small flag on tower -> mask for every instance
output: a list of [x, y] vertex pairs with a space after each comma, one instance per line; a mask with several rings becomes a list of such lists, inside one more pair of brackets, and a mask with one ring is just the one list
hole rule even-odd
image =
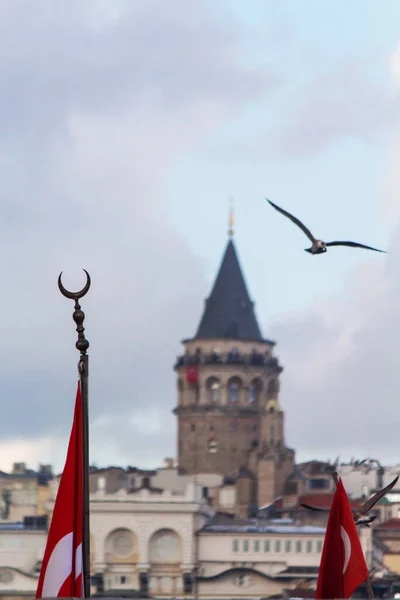
[[189, 383], [197, 383], [198, 379], [198, 370], [196, 365], [191, 365], [187, 367], [186, 372], [186, 381]]
[[36, 594], [36, 598], [67, 597], [83, 598], [82, 555], [83, 521], [83, 465], [82, 444], [83, 440], [82, 417], [82, 405], [80, 387], [78, 383], [74, 417], [64, 469], [61, 478], [55, 503]]
[[348, 498], [341, 480], [339, 480], [330, 511], [322, 553], [315, 599], [346, 599], [350, 597], [359, 585], [369, 577], [369, 572], [367, 567]]

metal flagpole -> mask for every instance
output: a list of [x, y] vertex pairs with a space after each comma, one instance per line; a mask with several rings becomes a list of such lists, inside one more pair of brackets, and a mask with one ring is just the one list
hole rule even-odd
[[88, 405], [88, 378], [89, 358], [87, 354], [89, 343], [85, 337], [83, 323], [85, 318], [85, 314], [81, 309], [79, 301], [90, 289], [91, 281], [89, 273], [84, 269], [87, 277], [87, 282], [83, 289], [78, 292], [69, 292], [63, 285], [61, 280], [62, 272], [60, 274], [58, 280], [58, 285], [61, 292], [64, 296], [75, 301], [74, 311], [72, 317], [75, 322], [78, 335], [78, 339], [75, 345], [80, 354], [80, 359], [78, 365], [78, 369], [80, 380], [82, 408], [82, 430], [83, 492], [83, 521], [82, 544], [82, 566], [84, 597], [89, 599], [90, 595], [90, 518], [89, 495], [89, 448]]

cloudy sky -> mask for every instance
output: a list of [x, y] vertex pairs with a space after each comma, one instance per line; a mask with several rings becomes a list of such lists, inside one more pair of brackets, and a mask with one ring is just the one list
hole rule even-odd
[[[83, 284], [82, 266], [91, 272], [93, 287], [83, 303], [90, 346], [91, 460], [99, 465], [116, 464], [158, 466], [164, 456], [175, 455], [175, 381], [172, 367], [182, 338], [193, 335], [226, 243], [228, 198], [235, 200], [237, 246], [264, 334], [275, 339], [284, 370], [281, 399], [286, 415], [287, 444], [297, 449], [298, 459], [372, 455], [386, 462], [399, 462], [400, 396], [400, 260], [400, 133], [399, 114], [400, 72], [399, 3], [395, 0], [325, 0], [218, 0], [58, 0], [3, 0], [0, 5], [0, 246], [2, 253], [0, 376], [0, 468], [8, 469], [13, 461], [24, 460], [34, 468], [40, 460], [62, 467], [71, 423], [77, 375], [73, 305], [57, 292], [57, 274], [63, 269], [65, 285], [73, 290]], [[297, 214], [323, 239], [351, 239], [391, 250], [387, 256], [348, 249], [334, 249], [321, 258], [305, 254], [306, 238], [265, 203], [265, 196]]]

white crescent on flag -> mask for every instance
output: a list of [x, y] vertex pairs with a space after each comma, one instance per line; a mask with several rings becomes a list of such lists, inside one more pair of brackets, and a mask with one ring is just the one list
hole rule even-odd
[[[71, 532], [65, 536], [58, 542], [53, 551], [48, 562], [44, 579], [42, 595], [43, 598], [57, 597], [63, 584], [70, 575], [72, 571], [72, 560], [73, 552], [72, 548], [73, 540], [73, 533]], [[82, 572], [82, 543], [76, 548], [75, 557], [75, 581]]]
[[72, 569], [72, 557], [73, 533], [71, 532], [59, 540], [54, 549], [47, 564], [42, 591], [42, 598], [56, 598], [62, 586], [71, 573]]
[[343, 569], [342, 574], [344, 574], [347, 569], [349, 562], [351, 554], [351, 544], [350, 539], [346, 531], [341, 524], [340, 529], [341, 533], [341, 537], [343, 541], [345, 553]]

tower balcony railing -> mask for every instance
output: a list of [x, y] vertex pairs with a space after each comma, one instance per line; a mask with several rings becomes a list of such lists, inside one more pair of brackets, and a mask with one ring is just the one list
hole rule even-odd
[[277, 369], [280, 373], [283, 369], [279, 364], [278, 358], [270, 355], [267, 353], [263, 354], [256, 351], [246, 354], [232, 351], [227, 353], [220, 353], [216, 352], [206, 353], [197, 352], [192, 354], [188, 353], [178, 356], [174, 368], [176, 369], [183, 366], [204, 365], [237, 365], [264, 366], [273, 369]]

